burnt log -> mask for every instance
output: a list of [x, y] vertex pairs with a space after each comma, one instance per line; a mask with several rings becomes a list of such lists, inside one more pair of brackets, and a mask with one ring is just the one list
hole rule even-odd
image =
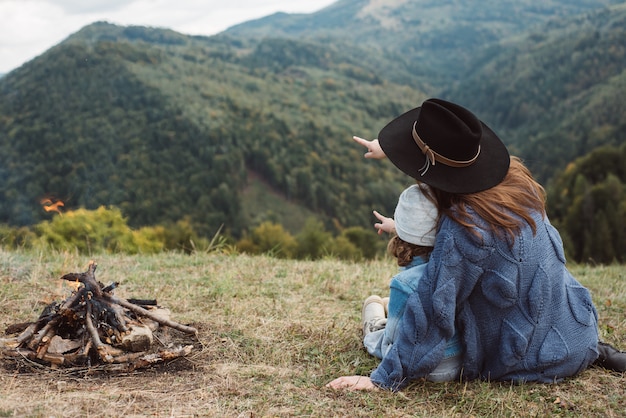
[[76, 281], [81, 283], [85, 286], [86, 291], [92, 293], [96, 298], [100, 298], [103, 292], [102, 291], [103, 285], [95, 279], [95, 271], [97, 267], [97, 263], [95, 261], [91, 260], [88, 265], [87, 271], [83, 273], [70, 273], [65, 275], [60, 278], [63, 280], [72, 281]]
[[115, 297], [111, 295], [105, 295], [105, 297], [112, 301], [112, 302], [124, 307], [142, 316], [144, 316], [163, 325], [191, 334], [195, 334], [198, 332], [195, 328], [177, 323], [166, 318], [164, 318], [145, 309], [137, 305], [135, 305], [123, 299]]

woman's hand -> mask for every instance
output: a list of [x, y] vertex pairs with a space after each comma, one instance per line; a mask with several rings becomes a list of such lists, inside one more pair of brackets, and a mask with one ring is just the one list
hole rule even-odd
[[378, 212], [374, 210], [373, 213], [376, 218], [381, 222], [374, 224], [375, 229], [377, 229], [380, 236], [382, 232], [393, 233], [395, 232], [395, 222], [393, 218], [389, 218], [382, 215]]
[[330, 382], [325, 386], [335, 389], [362, 390], [378, 390], [378, 387], [373, 383], [369, 377], [363, 376], [342, 376]]
[[361, 138], [357, 136], [353, 136], [353, 140], [364, 147], [368, 150], [364, 155], [365, 158], [380, 159], [384, 159], [386, 156], [379, 143], [378, 139], [371, 140], [371, 141]]

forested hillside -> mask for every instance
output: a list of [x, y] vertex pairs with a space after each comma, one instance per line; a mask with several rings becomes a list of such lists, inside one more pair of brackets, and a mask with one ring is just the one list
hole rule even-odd
[[[410, 2], [402, 1], [371, 2], [356, 0], [342, 0], [316, 13], [308, 15], [278, 14], [232, 27], [226, 33], [239, 35], [331, 40], [339, 39], [374, 45], [383, 54], [397, 54], [403, 58], [385, 56], [396, 62], [396, 67], [411, 73], [409, 84], [420, 86], [432, 95], [446, 98], [469, 107], [500, 133], [513, 152], [527, 160], [538, 178], [545, 183], [569, 162], [598, 146], [622, 143], [626, 138], [622, 126], [626, 109], [624, 102], [626, 59], [626, 4], [623, 0], [607, 1], [469, 1]], [[386, 76], [406, 79], [394, 72], [385, 71]], [[346, 30], [342, 37], [334, 35]]]
[[472, 76], [462, 80], [457, 86], [442, 92], [443, 96], [455, 98], [491, 122], [505, 139], [512, 151], [528, 160], [538, 178], [545, 182], [574, 159], [604, 145], [618, 145], [626, 142], [626, 22], [626, 2], [613, 8], [553, 22], [540, 32], [530, 34], [521, 41], [508, 42], [484, 54], [490, 56], [489, 60], [483, 61], [472, 71]]
[[[41, 208], [42, 199], [63, 200], [64, 210], [118, 206], [131, 226], [166, 225], [185, 219], [201, 236], [211, 236], [218, 230], [235, 237], [268, 220], [297, 232], [307, 216], [314, 216], [335, 233], [353, 225], [371, 229], [373, 208], [391, 216], [399, 191], [411, 181], [388, 162], [363, 160], [363, 150], [349, 139], [356, 134], [372, 139], [389, 120], [434, 95], [467, 105], [499, 133], [512, 152], [524, 158], [545, 185], [572, 161], [602, 146], [624, 143], [626, 76], [626, 2], [613, 0], [462, 2], [342, 0], [310, 16], [280, 14], [244, 24], [213, 37], [190, 36], [162, 29], [117, 26], [102, 22], [91, 24], [37, 58], [0, 78], [0, 223], [29, 226], [52, 216]], [[577, 258], [592, 257], [578, 248], [581, 234], [564, 231]], [[568, 229], [563, 212], [555, 212], [558, 223]]]
[[[315, 13], [294, 15], [279, 13], [235, 26], [225, 32], [233, 35], [254, 38], [272, 38], [281, 37], [316, 40], [325, 43], [345, 42], [354, 45], [366, 45], [377, 52], [386, 64], [390, 59], [396, 69], [405, 69], [412, 75], [408, 83], [430, 85], [437, 91], [448, 86], [454, 79], [462, 79], [468, 76], [471, 64], [487, 47], [500, 44], [504, 40], [511, 39], [529, 33], [541, 32], [547, 23], [585, 14], [613, 4], [622, 4], [623, 0], [483, 0], [417, 0], [411, 1], [399, 0], [372, 1], [368, 0], [340, 0]], [[385, 68], [379, 63], [387, 78], [396, 76], [395, 71]]]
[[[370, 224], [372, 207], [391, 213], [398, 192], [408, 180], [387, 165], [362, 161], [362, 151], [349, 139], [355, 133], [373, 137], [390, 116], [423, 101], [425, 93], [381, 80], [375, 73], [332, 48], [290, 40], [267, 40], [252, 44], [227, 37], [192, 38], [169, 31], [135, 27], [124, 28], [102, 23], [90, 26], [1, 80], [0, 88], [0, 120], [2, 183], [0, 187], [0, 221], [21, 225], [33, 224], [46, 216], [38, 201], [49, 195], [64, 200], [66, 209], [80, 207], [119, 206], [134, 226], [168, 223], [187, 217], [206, 235], [224, 225], [228, 232], [238, 234], [251, 220], [242, 218], [241, 195], [251, 171], [283, 195], [284, 199], [306, 207], [327, 221], [327, 225], [348, 226]], [[263, 207], [257, 207], [254, 216], [262, 215]]]

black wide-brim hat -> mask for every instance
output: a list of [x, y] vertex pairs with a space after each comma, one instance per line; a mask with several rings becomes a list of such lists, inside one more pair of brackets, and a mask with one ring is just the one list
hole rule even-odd
[[510, 158], [507, 148], [493, 131], [468, 110], [459, 105], [439, 99], [427, 99], [421, 106], [408, 111], [388, 123], [380, 132], [378, 138], [381, 147], [386, 155], [401, 171], [419, 181], [446, 192], [458, 194], [474, 193], [491, 188], [501, 182], [508, 172]]

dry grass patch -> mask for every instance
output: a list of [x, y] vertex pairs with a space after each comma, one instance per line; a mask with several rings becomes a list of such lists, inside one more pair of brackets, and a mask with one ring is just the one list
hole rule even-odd
[[[331, 391], [323, 386], [339, 374], [368, 374], [378, 363], [362, 349], [359, 326], [361, 300], [372, 293], [386, 294], [389, 278], [397, 271], [392, 259], [355, 264], [333, 260], [309, 262], [256, 257], [203, 254], [186, 255], [173, 253], [147, 256], [100, 255], [93, 257], [98, 263], [98, 279], [104, 283], [121, 281], [117, 294], [121, 297], [155, 298], [172, 311], [172, 320], [199, 328], [198, 342], [191, 355], [157, 367], [126, 374], [103, 373], [95, 369], [54, 370], [24, 360], [0, 359], [0, 416], [48, 416], [67, 417], [90, 416], [157, 416], [162, 417], [211, 416], [247, 417], [258, 416], [444, 416], [624, 416], [626, 401], [625, 377], [594, 368], [559, 385], [516, 385], [482, 382], [433, 384], [419, 381], [400, 393]], [[68, 272], [83, 271], [89, 259], [71, 254], [43, 254], [0, 251], [0, 330], [13, 323], [35, 319], [49, 301], [66, 298], [69, 290], [58, 278]], [[599, 311], [602, 339], [626, 348], [626, 284], [622, 266], [597, 267], [577, 266], [572, 271], [592, 291]]]

